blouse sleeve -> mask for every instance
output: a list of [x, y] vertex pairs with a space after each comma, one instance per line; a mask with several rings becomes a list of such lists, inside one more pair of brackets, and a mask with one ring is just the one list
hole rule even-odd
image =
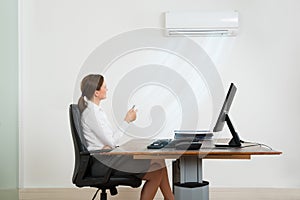
[[96, 137], [104, 146], [107, 145], [113, 147], [117, 146], [116, 145], [115, 141], [112, 136], [112, 132], [109, 132], [112, 130], [107, 129], [105, 123], [101, 122], [97, 117], [91, 117], [88, 122], [89, 128], [90, 128], [92, 132], [94, 132]]
[[101, 110], [93, 108], [89, 108], [88, 110], [84, 111], [84, 115], [82, 119], [86, 132], [85, 136], [88, 141], [88, 145], [90, 149], [98, 148], [102, 148], [107, 145], [113, 148], [117, 146], [123, 135], [124, 135], [123, 132], [128, 128], [129, 124], [125, 121], [121, 124], [120, 128], [114, 131], [106, 115], [103, 110]]
[[128, 128], [129, 124], [125, 121], [122, 122], [120, 129], [114, 130], [113, 129], [105, 113], [103, 112], [98, 116], [97, 117], [97, 123], [99, 128], [97, 129], [99, 130], [97, 134], [96, 134], [98, 139], [105, 145], [107, 145], [113, 148], [119, 145], [119, 143], [124, 134], [123, 131], [124, 131]]
[[120, 140], [124, 135], [123, 131], [120, 130], [122, 130], [127, 131], [125, 130], [129, 127], [129, 123], [128, 123], [125, 121], [124, 120], [120, 127], [120, 129], [118, 129], [114, 132], [113, 136], [114, 140], [117, 145], [119, 144]]

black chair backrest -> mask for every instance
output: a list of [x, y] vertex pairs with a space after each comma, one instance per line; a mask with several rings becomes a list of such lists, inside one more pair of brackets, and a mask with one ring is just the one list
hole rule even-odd
[[69, 108], [69, 116], [71, 129], [74, 147], [75, 153], [75, 164], [73, 176], [73, 182], [74, 182], [77, 176], [80, 166], [80, 154], [84, 152], [88, 152], [87, 148], [86, 147], [86, 143], [83, 133], [81, 125], [81, 115], [77, 104], [71, 104]]
[[81, 124], [81, 114], [80, 112], [77, 104], [73, 104], [71, 105], [70, 106], [70, 119], [72, 134], [74, 138], [75, 135], [75, 140], [73, 140], [77, 142], [76, 147], [77, 145], [79, 152], [84, 152], [88, 151], [86, 147], [87, 147], [87, 144], [83, 134], [83, 132]]

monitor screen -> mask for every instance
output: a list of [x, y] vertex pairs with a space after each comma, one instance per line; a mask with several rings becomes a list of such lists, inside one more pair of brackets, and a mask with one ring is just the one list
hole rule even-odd
[[237, 89], [233, 83], [231, 83], [230, 87], [227, 94], [221, 110], [217, 121], [215, 126], [213, 130], [215, 132], [222, 131], [225, 123], [226, 123], [232, 135], [232, 138], [227, 145], [221, 145], [215, 144], [216, 147], [240, 147], [242, 142], [239, 137], [238, 133], [236, 132], [232, 123], [229, 116], [229, 110], [230, 108]]
[[234, 97], [237, 89], [235, 85], [232, 83], [231, 83], [227, 94], [221, 110], [215, 126], [213, 130], [213, 132], [217, 132], [222, 131], [223, 128], [226, 120], [226, 116], [228, 113], [232, 103]]

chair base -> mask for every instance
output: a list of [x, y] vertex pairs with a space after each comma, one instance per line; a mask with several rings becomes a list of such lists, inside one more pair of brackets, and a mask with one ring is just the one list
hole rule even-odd
[[[98, 188], [98, 189], [94, 195], [92, 199], [92, 200], [96, 200], [94, 199], [96, 198], [99, 191], [102, 190], [101, 194], [100, 195], [100, 200], [107, 200], [107, 194], [106, 189], [104, 189]], [[113, 196], [118, 194], [118, 192], [116, 188], [115, 187], [108, 189], [110, 190], [110, 194]]]
[[105, 190], [103, 190], [100, 196], [100, 200], [107, 200], [107, 194]]

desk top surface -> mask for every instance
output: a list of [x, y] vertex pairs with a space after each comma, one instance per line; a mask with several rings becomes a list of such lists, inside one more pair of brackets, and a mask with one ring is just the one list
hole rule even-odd
[[215, 140], [210, 140], [202, 141], [202, 147], [198, 150], [177, 150], [173, 148], [151, 149], [147, 149], [147, 145], [148, 145], [154, 140], [140, 139], [134, 139], [129, 141], [117, 148], [110, 152], [104, 154], [115, 155], [122, 155], [145, 156], [161, 156], [167, 158], [175, 158], [183, 155], [188, 156], [188, 155], [195, 156], [195, 155], [200, 156], [204, 158], [230, 158], [227, 156], [237, 156], [232, 158], [240, 158], [238, 156], [245, 156], [240, 159], [250, 159], [250, 155], [278, 155], [282, 153], [282, 152], [274, 150], [265, 146], [260, 145], [250, 146], [250, 144], [245, 144], [245, 146], [241, 148], [215, 148], [213, 144], [214, 144]]

